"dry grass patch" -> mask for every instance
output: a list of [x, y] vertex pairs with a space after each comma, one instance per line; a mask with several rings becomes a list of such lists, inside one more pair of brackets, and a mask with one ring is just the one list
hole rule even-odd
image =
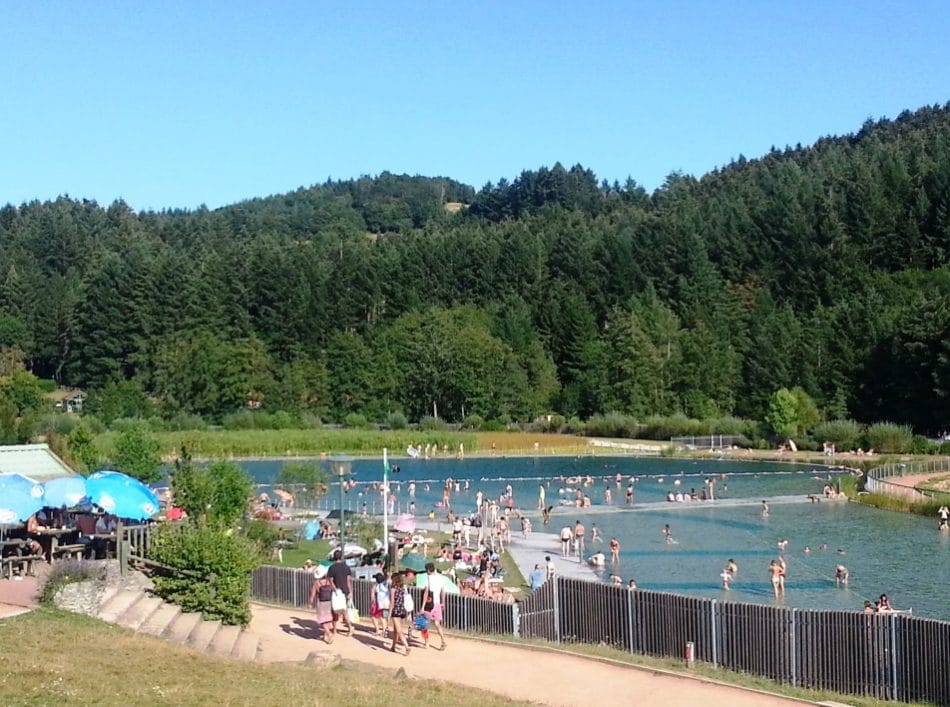
[[343, 667], [323, 672], [297, 664], [271, 665], [241, 662], [206, 655], [81, 616], [43, 609], [0, 622], [0, 704], [6, 705], [224, 705], [390, 705], [395, 704], [492, 706], [513, 703], [501, 697], [445, 683], [419, 680], [398, 680], [380, 671], [367, 675], [366, 671]]

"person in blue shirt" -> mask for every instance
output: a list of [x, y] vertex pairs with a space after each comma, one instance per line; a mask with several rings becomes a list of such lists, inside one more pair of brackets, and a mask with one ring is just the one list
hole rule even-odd
[[547, 574], [540, 564], [536, 564], [533, 571], [529, 575], [529, 581], [531, 589], [534, 590], [540, 588], [547, 578]]

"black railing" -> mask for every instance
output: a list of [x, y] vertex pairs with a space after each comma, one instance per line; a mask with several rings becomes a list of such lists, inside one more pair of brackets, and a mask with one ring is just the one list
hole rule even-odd
[[[950, 704], [950, 623], [901, 614], [803, 610], [715, 600], [612, 586], [558, 577], [513, 605], [475, 597], [447, 595], [444, 606], [444, 625], [450, 629], [520, 637], [611, 646], [624, 651], [662, 657], [685, 657], [689, 645], [695, 659], [728, 669], [760, 675], [782, 683], [885, 699]], [[253, 572], [252, 599], [306, 608], [313, 580], [311, 572], [267, 565]], [[354, 580], [354, 602], [361, 614], [369, 614], [373, 581]], [[421, 606], [421, 589], [412, 589], [417, 608]]]

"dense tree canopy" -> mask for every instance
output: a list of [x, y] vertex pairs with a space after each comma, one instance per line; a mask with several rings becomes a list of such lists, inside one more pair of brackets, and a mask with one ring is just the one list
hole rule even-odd
[[[472, 414], [488, 419], [526, 419], [548, 412], [582, 416], [611, 411], [633, 414], [743, 415], [762, 419], [775, 411], [774, 391], [801, 389], [827, 418], [886, 419], [934, 432], [950, 424], [950, 105], [904, 113], [895, 120], [869, 121], [855, 134], [739, 160], [699, 178], [674, 173], [651, 195], [634, 182], [607, 184], [581, 165], [544, 167], [476, 190], [452, 180], [388, 174], [323, 184], [219, 209], [135, 213], [120, 201], [107, 206], [67, 197], [0, 208], [0, 346], [24, 352], [26, 367], [37, 376], [93, 390], [92, 402], [108, 417], [141, 415], [144, 404], [169, 416], [188, 413], [217, 419], [243, 406], [302, 411], [337, 420], [354, 413], [378, 420], [397, 410], [414, 419], [434, 412], [453, 421]], [[8, 428], [19, 415], [17, 383], [7, 381], [0, 414]]]

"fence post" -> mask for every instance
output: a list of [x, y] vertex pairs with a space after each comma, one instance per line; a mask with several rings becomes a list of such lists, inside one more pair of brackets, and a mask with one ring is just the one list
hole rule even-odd
[[892, 691], [890, 696], [892, 700], [898, 700], [898, 651], [896, 625], [897, 617], [891, 613], [888, 617], [890, 638], [891, 676], [891, 687]]
[[798, 680], [797, 670], [798, 658], [796, 647], [796, 608], [791, 608], [788, 613], [788, 620], [789, 660], [789, 665], [790, 681], [792, 686], [797, 686]]
[[718, 651], [717, 638], [718, 634], [717, 627], [718, 618], [717, 611], [717, 600], [713, 599], [710, 604], [710, 617], [711, 637], [712, 649], [711, 653], [712, 659], [712, 665], [717, 668], [718, 665]]
[[560, 623], [559, 619], [560, 615], [559, 603], [558, 599], [559, 593], [560, 577], [554, 577], [553, 590], [552, 594], [553, 600], [553, 608], [554, 624], [555, 642], [560, 644]]
[[628, 617], [627, 627], [629, 652], [634, 653], [633, 628], [633, 592], [627, 589], [626, 594]]
[[520, 608], [517, 602], [511, 604], [513, 625], [513, 635], [516, 639], [520, 637]]

